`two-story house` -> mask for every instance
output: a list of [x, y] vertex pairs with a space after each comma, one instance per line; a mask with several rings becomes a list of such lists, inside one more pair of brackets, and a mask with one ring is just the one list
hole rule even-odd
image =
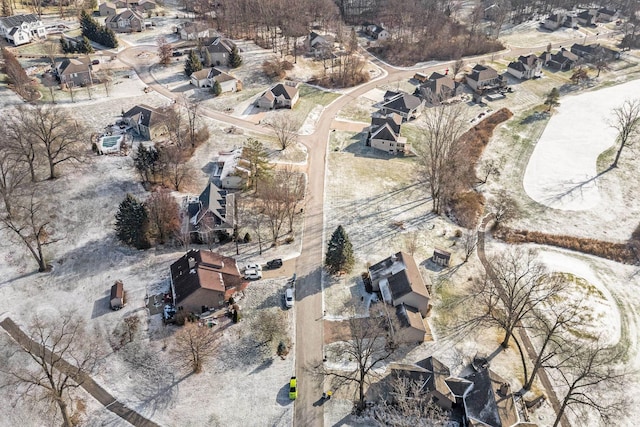
[[126, 124], [132, 128], [134, 132], [146, 139], [151, 140], [155, 139], [167, 132], [167, 128], [166, 124], [167, 120], [167, 115], [162, 112], [162, 110], [141, 104], [134, 107], [127, 111], [123, 115], [123, 119]]
[[55, 72], [61, 84], [69, 86], [72, 85], [76, 87], [94, 84], [93, 83], [91, 60], [88, 56], [73, 58], [66, 58], [56, 63]]
[[416, 92], [428, 104], [434, 106], [439, 105], [444, 101], [460, 94], [462, 90], [462, 85], [453, 79], [448, 75], [434, 72], [421, 83]]
[[521, 80], [526, 80], [531, 79], [538, 75], [542, 69], [542, 60], [534, 54], [531, 54], [527, 56], [520, 56], [517, 61], [510, 62], [507, 68], [508, 73]]
[[466, 76], [466, 83], [470, 88], [478, 93], [487, 90], [497, 89], [506, 85], [506, 79], [494, 69], [490, 67], [478, 64], [472, 68], [472, 72]]
[[115, 15], [111, 15], [106, 18], [105, 23], [106, 26], [116, 32], [142, 32], [145, 28], [143, 17], [138, 13], [130, 9], [128, 9]]
[[23, 14], [21, 15], [16, 15], [0, 18], [0, 35], [6, 39], [9, 42], [16, 46], [28, 43], [34, 40], [46, 38], [46, 28], [36, 14]]

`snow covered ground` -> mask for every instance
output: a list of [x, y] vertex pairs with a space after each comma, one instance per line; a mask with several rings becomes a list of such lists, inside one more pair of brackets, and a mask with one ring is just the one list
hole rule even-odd
[[640, 79], [627, 83], [578, 95], [561, 98], [561, 104], [556, 113], [552, 116], [534, 150], [524, 175], [524, 188], [528, 195], [537, 202], [556, 209], [571, 211], [586, 210], [605, 207], [599, 190], [596, 163], [598, 156], [615, 143], [616, 131], [609, 125], [612, 109], [621, 106], [624, 100], [640, 93]]

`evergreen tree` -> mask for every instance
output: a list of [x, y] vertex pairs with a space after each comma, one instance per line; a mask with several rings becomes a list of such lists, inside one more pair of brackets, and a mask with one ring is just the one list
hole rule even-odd
[[231, 68], [235, 68], [239, 67], [242, 63], [242, 58], [240, 55], [236, 46], [234, 46], [229, 56], [228, 65]]
[[134, 160], [134, 165], [140, 174], [142, 179], [146, 183], [151, 182], [156, 172], [160, 158], [158, 151], [153, 148], [148, 149], [142, 144], [140, 144], [136, 153]]
[[269, 155], [263, 144], [259, 141], [253, 138], [248, 138], [243, 148], [242, 157], [245, 160], [249, 163], [249, 172], [247, 180], [247, 187], [257, 191], [257, 183], [269, 176], [272, 166], [269, 162]]
[[71, 43], [67, 42], [67, 40], [63, 37], [61, 37], [60, 42], [61, 46], [61, 50], [66, 54], [67, 53], [73, 53], [75, 50], [72, 45]]
[[557, 88], [553, 88], [549, 93], [546, 98], [544, 102], [544, 104], [548, 106], [548, 107], [547, 111], [551, 111], [552, 108], [559, 105], [559, 96], [560, 98], [559, 92]]
[[192, 73], [202, 70], [203, 68], [202, 64], [195, 51], [193, 49], [189, 51], [189, 55], [185, 64], [185, 74], [190, 77]]
[[329, 242], [326, 254], [325, 263], [330, 273], [335, 274], [342, 272], [350, 272], [353, 267], [355, 262], [352, 245], [342, 225], [339, 225], [333, 233]]
[[118, 212], [116, 214], [116, 222], [115, 226], [116, 234], [119, 240], [128, 245], [134, 246], [138, 249], [146, 249], [150, 246], [147, 238], [148, 220], [148, 216], [143, 204], [139, 201], [131, 194], [127, 194], [124, 200], [120, 203]]
[[203, 64], [207, 67], [211, 67], [213, 64], [213, 60], [212, 60], [210, 52], [209, 53], [208, 49], [204, 49], [203, 58]]
[[215, 80], [211, 89], [211, 92], [215, 95], [213, 96], [218, 96], [222, 93], [222, 89], [220, 83], [216, 80]]
[[76, 48], [77, 52], [84, 53], [91, 53], [94, 51], [92, 46], [89, 40], [86, 36], [83, 36], [81, 41]]
[[118, 41], [115, 33], [112, 29], [108, 28], [104, 28], [102, 29], [103, 41], [102, 45], [112, 48], [117, 48], [118, 46]]

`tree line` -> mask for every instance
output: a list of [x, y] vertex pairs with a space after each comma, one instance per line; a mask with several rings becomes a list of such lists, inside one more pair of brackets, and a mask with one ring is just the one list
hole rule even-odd
[[91, 16], [86, 10], [82, 10], [80, 17], [80, 23], [82, 32], [82, 36], [99, 44], [108, 48], [118, 48], [118, 41], [114, 31], [107, 27], [102, 26], [94, 19]]

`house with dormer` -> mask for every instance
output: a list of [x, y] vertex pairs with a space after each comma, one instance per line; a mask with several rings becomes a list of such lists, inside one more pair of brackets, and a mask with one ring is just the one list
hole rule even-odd
[[299, 93], [297, 83], [287, 81], [275, 85], [260, 95], [256, 100], [255, 105], [260, 108], [270, 109], [287, 108], [292, 109], [299, 100]]
[[410, 152], [410, 146], [407, 142], [406, 137], [400, 136], [400, 130], [402, 122], [402, 118], [398, 114], [391, 113], [387, 115], [374, 114], [367, 132], [366, 145], [390, 154], [404, 154]]
[[439, 105], [444, 101], [458, 95], [462, 92], [462, 85], [447, 74], [441, 74], [434, 71], [430, 76], [421, 83], [417, 89], [416, 93], [429, 105], [434, 106]]
[[140, 32], [145, 29], [144, 20], [141, 14], [130, 9], [127, 9], [117, 14], [108, 16], [105, 21], [105, 26], [116, 32]]
[[417, 118], [419, 114], [418, 108], [422, 105], [422, 101], [419, 97], [400, 91], [399, 92], [393, 91], [387, 91], [384, 95], [382, 104], [380, 106], [380, 111], [384, 114], [396, 114], [402, 117], [403, 121], [408, 121]]
[[235, 92], [242, 89], [242, 82], [228, 73], [225, 72], [215, 67], [208, 69], [203, 69], [191, 74], [190, 79], [190, 83], [199, 88], [212, 88], [215, 82], [219, 82], [222, 93], [231, 92]]
[[34, 40], [42, 39], [46, 38], [46, 29], [44, 25], [37, 15], [33, 14], [22, 14], [4, 17], [0, 17], [0, 35], [15, 46], [17, 46], [28, 43]]
[[496, 70], [488, 66], [478, 64], [472, 68], [471, 73], [466, 75], [466, 83], [471, 89], [478, 93], [489, 90], [494, 90], [506, 86], [506, 80], [503, 75], [499, 75]]
[[532, 54], [525, 56], [520, 56], [517, 60], [510, 63], [507, 68], [508, 73], [521, 80], [527, 80], [539, 75], [542, 69], [542, 60], [534, 54]]
[[66, 58], [56, 63], [55, 70], [56, 75], [61, 84], [68, 86], [74, 85], [73, 86], [78, 87], [93, 84], [92, 69], [92, 60], [88, 56], [73, 58]]
[[153, 140], [166, 133], [167, 131], [166, 123], [168, 118], [166, 114], [160, 109], [141, 104], [134, 107], [127, 111], [123, 115], [123, 120], [135, 133], [148, 140]]
[[206, 42], [204, 46], [201, 49], [202, 56], [204, 57], [204, 50], [208, 51], [209, 56], [211, 59], [211, 65], [227, 65], [229, 60], [229, 56], [235, 46], [235, 44], [230, 40], [217, 36], [210, 40]]
[[189, 233], [195, 237], [200, 237], [201, 239], [212, 232], [227, 230], [232, 230], [234, 227], [234, 195], [226, 190], [219, 188], [214, 182], [209, 182], [201, 194], [197, 198], [188, 198], [186, 208], [187, 212]]
[[560, 50], [554, 53], [546, 52], [541, 55], [540, 58], [544, 66], [545, 66], [562, 71], [573, 69], [577, 64], [580, 58], [575, 54], [565, 48], [561, 48]]

